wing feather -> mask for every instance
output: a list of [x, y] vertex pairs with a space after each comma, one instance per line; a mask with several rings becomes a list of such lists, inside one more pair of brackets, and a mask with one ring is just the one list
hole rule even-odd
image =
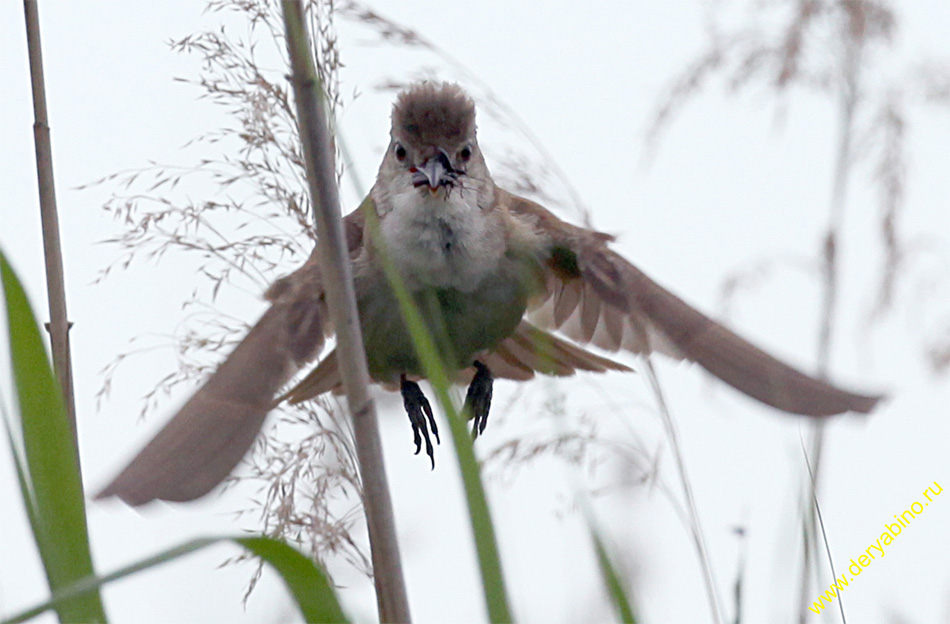
[[321, 305], [298, 305], [281, 303], [271, 307], [209, 379], [112, 482], [98, 494], [97, 498], [116, 496], [136, 507], [152, 500], [189, 501], [204, 495], [226, 478], [252, 445], [273, 405], [273, 395], [303, 364], [317, 353], [323, 345], [325, 316]]
[[[524, 319], [518, 326], [513, 334], [481, 358], [489, 367], [495, 377], [519, 380], [533, 376], [535, 372], [558, 376], [569, 376], [580, 370], [594, 372], [605, 372], [609, 370], [629, 372], [633, 370], [623, 364], [597, 355], [585, 350], [535, 326]], [[491, 363], [499, 360], [512, 367], [515, 374], [510, 374], [512, 370], [493, 367]], [[527, 377], [522, 377], [527, 373], [531, 374]]]
[[824, 416], [850, 411], [866, 413], [872, 410], [882, 397], [848, 392], [797, 370], [766, 353], [726, 327], [698, 311], [658, 284], [607, 246], [612, 236], [567, 224], [537, 204], [496, 188], [498, 199], [512, 214], [531, 222], [548, 237], [546, 292], [531, 313], [532, 320], [545, 328], [557, 329], [581, 343], [591, 343], [608, 350], [624, 350], [639, 354], [657, 352], [697, 362], [714, 375], [749, 396], [786, 412], [815, 416]]
[[[189, 501], [206, 494], [227, 477], [251, 447], [274, 403], [274, 395], [305, 364], [318, 355], [332, 330], [324, 301], [318, 254], [315, 250], [300, 269], [274, 283], [264, 296], [273, 304], [207, 381], [109, 485], [98, 494], [97, 498], [115, 496], [135, 506], [157, 499], [172, 501]], [[359, 208], [344, 219], [345, 234], [351, 258], [360, 253], [365, 219]]]

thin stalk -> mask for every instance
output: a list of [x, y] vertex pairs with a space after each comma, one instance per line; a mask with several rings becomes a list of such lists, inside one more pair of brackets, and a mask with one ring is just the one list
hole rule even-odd
[[366, 216], [366, 227], [372, 243], [381, 255], [381, 263], [388, 281], [396, 297], [425, 374], [449, 423], [466, 497], [489, 619], [492, 623], [512, 622], [496, 536], [470, 435], [460, 414], [449, 393], [450, 380], [436, 345], [436, 337], [428, 329], [415, 302], [394, 264], [382, 239], [378, 217], [368, 201], [362, 207]]
[[647, 377], [657, 401], [664, 427], [671, 446], [685, 497], [691, 535], [702, 567], [702, 574], [713, 621], [722, 624], [722, 609], [712, 567], [690, 481], [686, 469], [678, 434], [650, 356], [645, 358]]
[[313, 62], [301, 0], [283, 0], [282, 4], [301, 141], [306, 162], [308, 180], [316, 219], [327, 300], [337, 336], [337, 348], [343, 383], [353, 420], [354, 434], [362, 481], [379, 615], [381, 622], [410, 622], [410, 616], [395, 527], [395, 522], [384, 464], [375, 405], [367, 390], [370, 382], [356, 305], [351, 266], [343, 231], [333, 155], [323, 93]]
[[25, 0], [24, 5], [34, 113], [34, 122], [33, 126], [36, 158], [50, 319], [47, 329], [50, 335], [53, 365], [64, 399], [64, 403], [72, 429], [78, 464], [78, 439], [72, 382], [71, 361], [68, 333], [70, 326], [67, 316], [63, 266], [52, 162], [50, 131], [48, 119], [37, 1]]
[[[814, 480], [816, 475], [808, 459], [807, 452], [804, 458], [808, 474], [809, 480], [812, 484], [813, 503], [816, 517], [822, 533], [825, 552], [832, 575], [832, 579], [837, 579], [829, 543], [817, 495], [817, 491], [814, 487]], [[846, 618], [843, 605], [843, 601], [839, 592], [838, 599], [838, 604], [839, 612], [841, 616], [842, 624], [846, 624]], [[804, 454], [804, 442], [802, 448]]]
[[[829, 371], [839, 291], [839, 246], [843, 228], [852, 159], [853, 134], [856, 111], [859, 101], [859, 75], [862, 46], [860, 40], [849, 39], [842, 69], [838, 131], [835, 167], [829, 207], [829, 220], [822, 246], [822, 298], [817, 348], [817, 371], [819, 378], [826, 379]], [[826, 422], [819, 418], [812, 424], [806, 462], [810, 460], [808, 479], [804, 482], [802, 496], [803, 522], [803, 563], [798, 605], [798, 622], [806, 623], [813, 565], [816, 579], [820, 544], [827, 541], [823, 526], [818, 524], [817, 492], [820, 481]], [[817, 539], [819, 527], [825, 540]]]

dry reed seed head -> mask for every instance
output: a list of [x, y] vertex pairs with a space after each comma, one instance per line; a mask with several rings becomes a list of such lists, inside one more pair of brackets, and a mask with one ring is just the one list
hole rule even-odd
[[475, 138], [475, 104], [469, 95], [457, 84], [444, 82], [440, 84], [422, 82], [414, 85], [399, 94], [393, 108], [392, 117], [392, 135], [419, 147], [454, 145]]

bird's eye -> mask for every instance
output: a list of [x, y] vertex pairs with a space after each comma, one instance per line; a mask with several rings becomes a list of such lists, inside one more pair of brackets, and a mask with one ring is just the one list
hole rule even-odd
[[461, 149], [459, 153], [459, 157], [461, 161], [466, 162], [470, 159], [472, 155], [472, 151], [470, 146], [466, 146]]
[[399, 143], [395, 143], [393, 149], [396, 157], [399, 162], [404, 161], [407, 155], [406, 149]]

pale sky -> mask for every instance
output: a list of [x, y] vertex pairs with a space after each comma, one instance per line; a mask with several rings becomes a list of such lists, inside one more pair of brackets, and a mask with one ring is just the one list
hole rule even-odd
[[[775, 256], [813, 262], [828, 211], [838, 110], [827, 97], [796, 92], [779, 106], [761, 85], [734, 97], [717, 80], [670, 125], [652, 159], [644, 158], [644, 131], [665, 86], [704, 47], [704, 9], [729, 3], [514, 3], [497, 1], [457, 4], [387, 1], [374, 8], [438, 43], [523, 119], [581, 195], [596, 228], [618, 235], [617, 249], [664, 285], [709, 314], [721, 315], [719, 292], [725, 278]], [[176, 363], [170, 348], [138, 355], [119, 370], [111, 396], [96, 408], [103, 368], [120, 352], [162, 341], [183, 327], [182, 301], [205, 284], [196, 273], [197, 258], [169, 254], [157, 262], [140, 262], [97, 285], [91, 282], [120, 252], [99, 242], [121, 231], [100, 209], [110, 186], [81, 191], [77, 187], [117, 171], [159, 162], [188, 165], [203, 153], [182, 148], [189, 140], [228, 121], [224, 113], [174, 77], [197, 77], [199, 59], [170, 52], [166, 42], [220, 23], [219, 14], [203, 14], [201, 3], [170, 0], [162, 3], [42, 2], [40, 8], [55, 169], [64, 252], [84, 475], [90, 491], [101, 487], [187, 397], [187, 387], [166, 398], [144, 424], [138, 417], [142, 398]], [[907, 130], [909, 174], [899, 232], [918, 249], [892, 315], [869, 328], [866, 322], [882, 260], [876, 199], [866, 164], [852, 178], [843, 246], [842, 298], [831, 368], [832, 378], [847, 388], [889, 392], [892, 399], [866, 419], [841, 417], [829, 426], [824, 483], [819, 495], [835, 568], [839, 576], [933, 482], [950, 486], [948, 380], [930, 373], [921, 354], [950, 318], [948, 183], [950, 120], [945, 109], [915, 107]], [[594, 499], [594, 509], [621, 557], [643, 622], [710, 621], [698, 563], [687, 532], [660, 488], [623, 481], [614, 464], [590, 474], [546, 459], [490, 479], [488, 488], [515, 617], [522, 622], [609, 619], [583, 520], [572, 504], [580, 488], [608, 488]], [[742, 622], [793, 622], [798, 580], [797, 496], [802, 469], [802, 421], [759, 406], [703, 375], [700, 368], [655, 360], [677, 422], [727, 619], [733, 615], [733, 588], [740, 555], [734, 527], [746, 528]], [[446, 444], [437, 449], [437, 470], [412, 454], [411, 435], [399, 402], [380, 393], [380, 420], [413, 617], [418, 622], [486, 620], [454, 456]], [[595, 423], [599, 433], [626, 446], [638, 440], [657, 458], [659, 479], [681, 501], [681, 488], [643, 375], [532, 381], [515, 402], [513, 383], [497, 383], [492, 421], [475, 449], [482, 458], [508, 440]], [[297, 621], [278, 582], [268, 574], [243, 609], [241, 599], [252, 568], [217, 565], [239, 552], [220, 547], [107, 588], [105, 605], [114, 622]], [[22, 5], [0, 5], [0, 189], [0, 245], [20, 274], [41, 320], [46, 306], [31, 127], [32, 117]], [[938, 497], [842, 595], [850, 621], [950, 621], [950, 497]], [[253, 518], [233, 519], [255, 491], [241, 487], [190, 505], [157, 505], [141, 513], [117, 504], [89, 504], [94, 561], [102, 574], [194, 536], [232, 534], [255, 527]], [[476, 91], [478, 86], [429, 55], [369, 46], [369, 32], [340, 20], [341, 90], [348, 106], [340, 120], [363, 185], [371, 182], [387, 139], [390, 96], [373, 90], [385, 78], [407, 79], [423, 65]], [[743, 292], [731, 307], [730, 325], [808, 372], [815, 369], [819, 292], [814, 278], [786, 265]], [[0, 618], [43, 599], [46, 583], [26, 525], [8, 449], [0, 447]], [[903, 4], [896, 57], [950, 59], [950, 3], [933, 0]], [[376, 618], [370, 583], [337, 565], [344, 608], [359, 622]], [[491, 146], [525, 145], [483, 113], [479, 137], [495, 177], [505, 179]], [[254, 292], [225, 295], [227, 313], [252, 322], [263, 308]], [[551, 395], [564, 395], [569, 416], [563, 424], [534, 413]], [[902, 64], [893, 61], [872, 72], [873, 85], [900, 74]], [[0, 363], [2, 400], [11, 401], [8, 363]], [[359, 200], [348, 181], [342, 193], [348, 211]], [[228, 27], [244, 32], [233, 16]]]

